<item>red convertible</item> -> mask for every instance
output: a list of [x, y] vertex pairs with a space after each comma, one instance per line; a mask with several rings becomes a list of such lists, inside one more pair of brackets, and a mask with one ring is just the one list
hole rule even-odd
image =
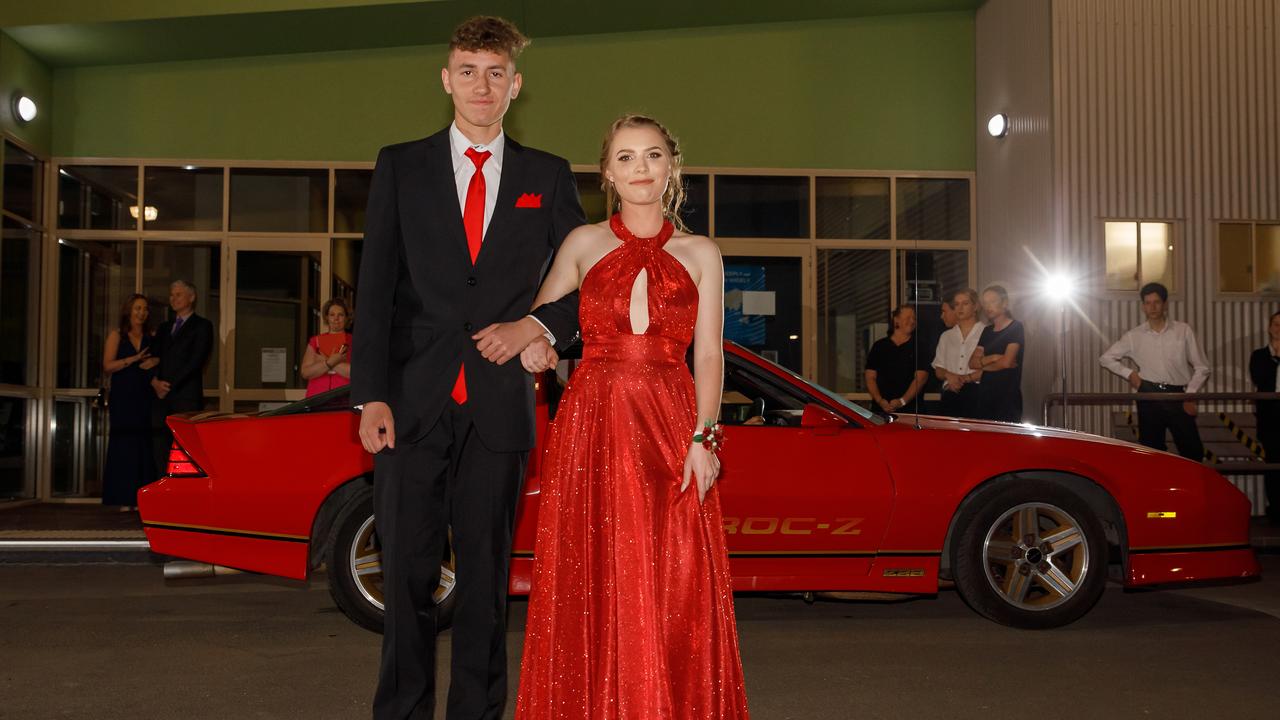
[[[722, 416], [727, 436], [720, 487], [735, 590], [743, 591], [834, 591], [930, 595], [949, 579], [974, 611], [997, 622], [1024, 628], [1055, 628], [1080, 618], [1098, 601], [1110, 573], [1129, 587], [1257, 577], [1260, 569], [1248, 537], [1250, 506], [1246, 496], [1211, 469], [1174, 455], [1091, 435], [1035, 426], [908, 415], [877, 416], [729, 342]], [[334, 601], [355, 622], [374, 631], [381, 628], [382, 604], [379, 547], [372, 511], [372, 461], [357, 439], [358, 419], [339, 390], [257, 415], [201, 414], [168, 418], [175, 435], [166, 476], [141, 491], [139, 508], [153, 552], [200, 562], [204, 572], [222, 567], [301, 579], [325, 564]], [[525, 595], [531, 586], [539, 493], [540, 452], [531, 455], [514, 536], [509, 591]], [[559, 384], [547, 373], [538, 385], [539, 440], [558, 401]], [[447, 551], [437, 600], [446, 619], [453, 599], [452, 560]]]

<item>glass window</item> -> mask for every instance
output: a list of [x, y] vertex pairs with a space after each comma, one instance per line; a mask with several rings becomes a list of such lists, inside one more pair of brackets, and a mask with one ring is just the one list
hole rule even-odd
[[106, 440], [103, 424], [104, 410], [93, 407], [92, 398], [72, 397], [57, 397], [54, 403], [53, 454], [52, 479], [54, 496], [97, 496], [101, 494], [102, 474]]
[[727, 356], [725, 366], [724, 388], [722, 392], [721, 421], [726, 425], [799, 426], [804, 406], [812, 400], [800, 391], [784, 384], [732, 356]]
[[724, 258], [725, 284], [725, 337], [797, 373], [803, 373], [803, 357], [801, 337], [803, 306], [801, 259], [793, 257], [757, 257], [729, 256]]
[[1223, 223], [1218, 225], [1219, 261], [1219, 288], [1221, 292], [1234, 292], [1249, 293], [1253, 291], [1253, 253], [1251, 233], [1251, 225], [1246, 223]]
[[[118, 326], [125, 300], [136, 290], [137, 243], [133, 241], [109, 242], [59, 239], [58, 244], [57, 354], [56, 385], [63, 388], [91, 388], [100, 386], [102, 375], [101, 367], [105, 337]], [[153, 329], [158, 323], [153, 306], [151, 324]]]
[[42, 203], [42, 174], [43, 164], [34, 156], [10, 142], [5, 141], [4, 146], [3, 193], [2, 203], [3, 209], [36, 223], [41, 223]]
[[28, 399], [18, 397], [0, 396], [0, 499], [30, 498], [34, 496], [33, 474], [29, 470], [26, 456], [28, 412]]
[[332, 260], [331, 264], [333, 284], [329, 298], [340, 297], [347, 301], [348, 308], [354, 310], [361, 255], [363, 240], [351, 238], [334, 238], [332, 242], [331, 251]]
[[363, 233], [365, 226], [365, 217], [372, 177], [372, 170], [335, 170], [334, 203], [334, 233]]
[[[969, 287], [968, 250], [928, 250], [923, 251], [899, 251], [898, 264], [898, 303], [911, 303], [917, 307], [917, 329], [915, 335], [919, 351], [930, 363], [936, 352], [938, 340], [946, 328], [941, 319], [941, 303], [951, 297], [955, 291]], [[931, 374], [924, 391], [928, 393], [940, 391], [940, 382]]]
[[1253, 264], [1257, 292], [1272, 293], [1280, 292], [1280, 225], [1266, 225], [1260, 224], [1255, 226], [1255, 260]]
[[134, 166], [64, 166], [59, 169], [58, 186], [58, 227], [69, 229], [131, 230], [138, 228], [137, 209], [138, 179], [138, 168]]
[[890, 183], [888, 178], [817, 177], [816, 182], [816, 233], [818, 238], [849, 239], [890, 239]]
[[214, 327], [214, 342], [210, 358], [205, 368], [203, 385], [206, 390], [218, 388], [218, 368], [221, 341], [220, 306], [221, 286], [221, 247], [216, 243], [194, 243], [163, 241], [144, 241], [142, 293], [147, 296], [151, 312], [151, 322], [154, 328], [173, 318], [169, 304], [170, 286], [175, 280], [182, 279], [194, 285], [197, 293], [195, 313], [210, 320]]
[[1111, 221], [1104, 223], [1106, 286], [1108, 290], [1138, 290], [1141, 286], [1151, 282], [1163, 283], [1171, 292], [1175, 287], [1175, 242], [1172, 224], [1160, 222]]
[[609, 215], [608, 199], [605, 192], [601, 187], [599, 174], [594, 172], [584, 173], [580, 172], [574, 174], [580, 201], [582, 207], [588, 223], [597, 223], [608, 219]]
[[0, 344], [0, 383], [20, 385], [36, 385], [37, 330], [38, 324], [41, 232], [5, 217], [0, 235], [0, 336], [6, 340]]
[[218, 231], [222, 229], [222, 211], [224, 172], [222, 168], [185, 167], [147, 167], [144, 174], [144, 195], [146, 206], [144, 217], [144, 228], [148, 230], [202, 231]]
[[872, 343], [886, 334], [891, 310], [891, 259], [889, 250], [819, 250], [817, 256], [818, 374], [818, 383], [838, 393], [865, 392], [864, 374], [866, 357]]
[[715, 177], [716, 233], [718, 237], [809, 238], [809, 178], [805, 176], [796, 177], [780, 176], [743, 176], [719, 175]]
[[963, 179], [916, 178], [899, 178], [897, 182], [897, 238], [908, 240], [949, 240], [966, 241], [970, 239], [970, 199], [969, 180]]
[[232, 169], [231, 174], [230, 201], [230, 230], [236, 232], [327, 232], [328, 218], [328, 170], [268, 169]]
[[[302, 388], [307, 385], [298, 372], [305, 344], [319, 329], [319, 304], [316, 300], [314, 284], [320, 260], [318, 252], [244, 251], [236, 252], [236, 302], [235, 387], [239, 389]], [[282, 376], [268, 372], [276, 355], [283, 352], [285, 372]]]
[[683, 178], [685, 186], [685, 198], [681, 208], [680, 215], [685, 225], [692, 234], [706, 236], [710, 234], [709, 223], [709, 192], [710, 184], [709, 177], [705, 175], [685, 175]]

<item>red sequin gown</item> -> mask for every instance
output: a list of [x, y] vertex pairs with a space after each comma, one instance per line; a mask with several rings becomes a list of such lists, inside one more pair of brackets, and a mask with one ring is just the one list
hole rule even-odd
[[[694, 484], [681, 493], [683, 463], [697, 422], [694, 383], [684, 359], [693, 334], [698, 302], [697, 289], [684, 266], [663, 248], [674, 230], [668, 222], [654, 239], [633, 237], [615, 214], [610, 226], [623, 242], [588, 271], [580, 287], [580, 323], [584, 343], [583, 360], [573, 374], [549, 432], [543, 464], [533, 586], [529, 609], [516, 716], [520, 720], [701, 720], [748, 718], [720, 505], [714, 486], [700, 505]], [[647, 272], [649, 324], [644, 334], [632, 334], [629, 297], [640, 270]]]

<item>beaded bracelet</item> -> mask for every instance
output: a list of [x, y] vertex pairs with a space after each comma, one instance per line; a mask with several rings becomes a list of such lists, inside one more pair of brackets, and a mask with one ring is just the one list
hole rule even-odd
[[713, 423], [710, 419], [704, 422], [704, 428], [693, 436], [693, 442], [700, 444], [706, 449], [716, 454], [724, 444], [724, 437], [723, 426], [719, 423]]

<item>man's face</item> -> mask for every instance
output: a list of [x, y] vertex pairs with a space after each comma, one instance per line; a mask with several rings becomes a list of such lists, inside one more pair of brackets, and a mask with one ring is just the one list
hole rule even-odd
[[170, 289], [170, 306], [175, 313], [181, 314], [191, 308], [195, 299], [194, 293], [188, 288], [180, 284], [174, 283]]
[[447, 67], [442, 70], [442, 80], [446, 93], [451, 95], [457, 116], [468, 124], [478, 128], [487, 128], [500, 124], [512, 101], [517, 97], [522, 85], [522, 75], [515, 71], [514, 63], [507, 55], [486, 51], [471, 51], [456, 49], [450, 53]]
[[956, 314], [951, 302], [945, 301], [941, 303], [941, 318], [942, 322], [946, 328], [952, 328], [957, 322]]
[[1143, 310], [1148, 320], [1153, 321], [1162, 319], [1165, 315], [1166, 309], [1166, 301], [1161, 298], [1159, 294], [1152, 292], [1142, 297]]

